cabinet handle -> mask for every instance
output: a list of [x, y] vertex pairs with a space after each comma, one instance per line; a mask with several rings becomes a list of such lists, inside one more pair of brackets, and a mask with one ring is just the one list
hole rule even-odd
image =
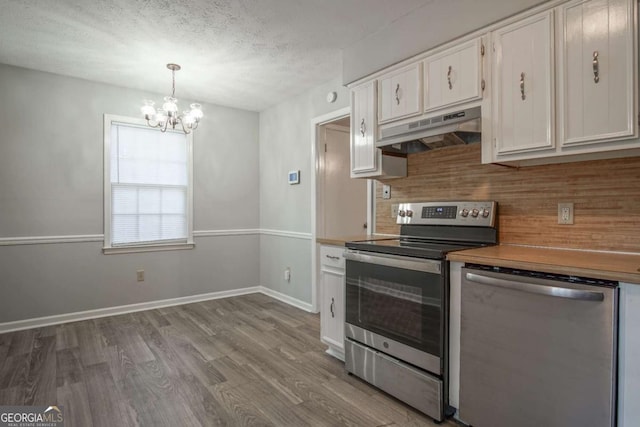
[[400, 86], [398, 82], [396, 89], [395, 90], [395, 97], [397, 104], [398, 106], [400, 101], [399, 94]]
[[594, 50], [593, 55], [593, 66], [594, 82], [597, 84], [599, 81], [599, 52]]
[[330, 259], [337, 260], [341, 259], [340, 258], [339, 256], [335, 256], [329, 255], [327, 253], [326, 257]]
[[332, 297], [331, 301], [330, 310], [332, 317], [333, 318], [335, 317], [334, 308], [334, 298]]
[[525, 77], [525, 73], [523, 71], [520, 76], [520, 85], [521, 99], [524, 100], [526, 99], [525, 90], [525, 80], [524, 82]]
[[452, 90], [452, 84], [451, 80], [452, 66], [450, 66], [448, 67], [447, 78], [448, 82], [449, 90]]
[[366, 128], [365, 123], [365, 119], [363, 118], [360, 125], [360, 132], [363, 138], [364, 136], [365, 138]]

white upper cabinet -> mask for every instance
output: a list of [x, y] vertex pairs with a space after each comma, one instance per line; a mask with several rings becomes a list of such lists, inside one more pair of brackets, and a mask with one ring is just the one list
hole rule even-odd
[[407, 159], [400, 157], [383, 155], [380, 149], [376, 148], [376, 135], [377, 131], [376, 114], [376, 81], [371, 81], [351, 89], [351, 138], [350, 142], [351, 178], [374, 178], [378, 177], [391, 178], [405, 177], [407, 173]]
[[481, 39], [477, 38], [468, 42], [463, 43], [440, 53], [429, 57], [424, 62], [424, 111], [427, 112], [482, 98], [482, 57], [485, 50]]
[[559, 69], [559, 85], [560, 141], [563, 146], [579, 145], [631, 137], [636, 135], [635, 97], [634, 0], [577, 0], [559, 7], [562, 28], [559, 32], [560, 42]]
[[492, 42], [493, 46], [492, 95], [493, 100], [492, 119], [494, 152], [495, 158], [499, 159], [503, 155], [553, 149], [555, 145], [554, 115], [553, 28], [553, 11], [548, 11], [497, 30], [493, 33]]
[[379, 81], [379, 95], [378, 99], [379, 105], [378, 114], [379, 112], [378, 120], [380, 124], [389, 121], [420, 114], [422, 110], [422, 82], [421, 63], [416, 63], [408, 66], [391, 72], [381, 77]]
[[375, 135], [376, 131], [375, 120], [375, 111], [376, 99], [375, 82], [370, 82], [355, 88], [352, 92], [351, 142], [351, 167], [352, 175], [371, 173], [376, 171], [377, 167], [377, 149], [375, 145]]

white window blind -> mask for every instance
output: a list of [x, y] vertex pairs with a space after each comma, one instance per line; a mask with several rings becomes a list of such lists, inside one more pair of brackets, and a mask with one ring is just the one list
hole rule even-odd
[[188, 225], [188, 191], [189, 179], [188, 144], [186, 135], [181, 132], [169, 132], [163, 133], [156, 129], [141, 127], [124, 123], [111, 122], [110, 159], [111, 207], [111, 247], [155, 243], [186, 242], [189, 236]]

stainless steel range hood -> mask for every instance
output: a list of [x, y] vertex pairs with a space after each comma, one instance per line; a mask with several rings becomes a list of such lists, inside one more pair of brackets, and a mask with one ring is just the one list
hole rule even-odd
[[449, 146], [480, 142], [481, 130], [481, 107], [479, 106], [420, 120], [400, 125], [381, 129], [380, 138], [375, 145], [384, 152], [409, 154]]

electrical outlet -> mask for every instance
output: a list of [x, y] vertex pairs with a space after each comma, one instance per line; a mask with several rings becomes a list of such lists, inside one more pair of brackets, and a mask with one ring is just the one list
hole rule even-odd
[[396, 219], [398, 214], [399, 208], [399, 204], [392, 204], [391, 209], [391, 218]]
[[390, 185], [383, 185], [382, 195], [383, 199], [390, 199], [391, 197], [391, 190]]
[[574, 224], [574, 203], [558, 203], [558, 224], [569, 225]]
[[145, 280], [145, 271], [143, 270], [137, 270], [137, 281], [140, 282]]
[[287, 267], [284, 272], [284, 280], [288, 282], [290, 282], [291, 276], [291, 271], [289, 267]]

